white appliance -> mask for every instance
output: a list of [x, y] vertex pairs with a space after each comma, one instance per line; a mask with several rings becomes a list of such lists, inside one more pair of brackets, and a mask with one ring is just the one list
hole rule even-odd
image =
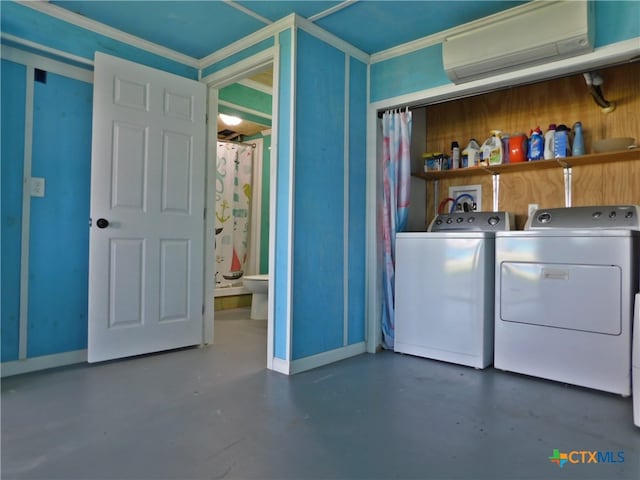
[[640, 427], [640, 293], [637, 293], [635, 300], [635, 305], [633, 339], [632, 356], [633, 360], [632, 375], [633, 407], [634, 421], [635, 425]]
[[396, 234], [395, 309], [395, 330], [394, 351], [479, 368], [483, 368], [493, 363], [494, 256], [495, 231], [510, 230], [513, 216], [505, 212], [461, 212], [436, 216], [426, 232]]
[[448, 77], [456, 84], [528, 67], [590, 52], [593, 50], [595, 33], [593, 22], [593, 2], [559, 1], [561, 2], [532, 2], [497, 15], [482, 24], [469, 25], [468, 29], [448, 37], [443, 42], [443, 64]]
[[640, 206], [598, 206], [594, 207], [575, 207], [538, 210], [528, 220], [524, 231], [497, 232], [496, 241], [495, 368], [629, 396], [631, 392], [631, 357], [632, 323], [634, 295], [638, 290], [638, 255], [640, 240]]

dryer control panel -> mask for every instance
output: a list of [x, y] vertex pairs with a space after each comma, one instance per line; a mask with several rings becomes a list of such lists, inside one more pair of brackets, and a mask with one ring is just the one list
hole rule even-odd
[[499, 212], [474, 212], [459, 212], [437, 215], [430, 224], [427, 231], [431, 232], [466, 231], [487, 231], [491, 232], [502, 231], [508, 231], [512, 229], [514, 224], [512, 213], [503, 211]]
[[587, 206], [543, 209], [539, 209], [527, 219], [524, 230], [561, 229], [617, 229], [640, 230], [640, 205], [613, 205], [611, 206]]

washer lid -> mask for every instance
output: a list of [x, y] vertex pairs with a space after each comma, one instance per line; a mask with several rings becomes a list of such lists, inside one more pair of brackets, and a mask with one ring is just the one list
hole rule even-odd
[[614, 205], [612, 206], [587, 206], [543, 209], [539, 209], [527, 219], [524, 230], [569, 229], [617, 229], [640, 230], [640, 205]]

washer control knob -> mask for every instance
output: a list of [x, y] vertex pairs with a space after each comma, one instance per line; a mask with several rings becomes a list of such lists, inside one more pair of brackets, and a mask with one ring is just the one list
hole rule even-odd
[[488, 223], [493, 226], [499, 223], [500, 219], [498, 216], [492, 216], [488, 218]]
[[441, 218], [437, 218], [435, 222], [436, 225], [441, 225], [442, 223], [442, 222]]
[[447, 224], [451, 224], [453, 223], [453, 219], [452, 218], [448, 218], [446, 221]]
[[457, 223], [461, 223], [465, 220], [461, 217], [457, 217], [456, 220]]
[[543, 213], [541, 213], [537, 218], [538, 222], [541, 223], [547, 223], [550, 221], [551, 217], [551, 216], [549, 213], [545, 212]]
[[475, 217], [471, 216], [472, 217], [468, 217], [467, 222], [469, 223], [473, 223], [475, 221]]
[[616, 218], [617, 215], [616, 211], [611, 211], [609, 214], [609, 218]]
[[627, 211], [625, 215], [625, 219], [626, 218], [628, 219], [633, 217], [633, 211]]
[[592, 216], [594, 219], [601, 218], [599, 217], [603, 214], [602, 213], [601, 211], [597, 211], [593, 213]]

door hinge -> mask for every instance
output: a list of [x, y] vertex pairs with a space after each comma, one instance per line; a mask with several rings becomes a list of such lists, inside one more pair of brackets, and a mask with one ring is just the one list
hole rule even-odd
[[203, 303], [202, 308], [202, 315], [204, 315], [205, 311], [205, 306]]

